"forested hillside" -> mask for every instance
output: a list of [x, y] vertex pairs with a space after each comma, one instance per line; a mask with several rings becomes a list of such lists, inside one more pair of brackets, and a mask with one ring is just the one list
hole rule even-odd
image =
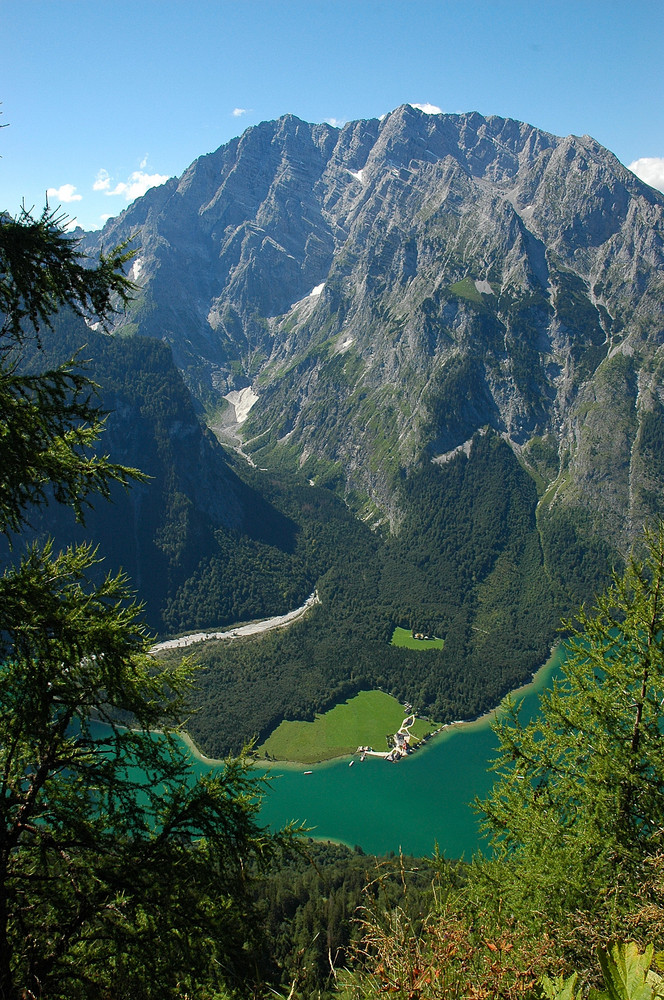
[[[379, 687], [412, 704], [418, 712], [442, 721], [474, 717], [496, 706], [504, 694], [527, 678], [548, 656], [562, 610], [569, 607], [569, 596], [546, 570], [535, 521], [536, 494], [532, 481], [500, 438], [489, 434], [477, 436], [469, 458], [463, 453], [444, 466], [429, 466], [402, 483], [410, 512], [396, 537], [373, 532], [329, 498], [324, 507], [326, 518], [313, 525], [317, 547], [333, 565], [317, 582], [320, 603], [287, 631], [235, 642], [208, 642], [195, 652], [203, 667], [197, 684], [197, 714], [190, 722], [191, 732], [206, 752], [219, 756], [228, 746], [237, 751], [252, 736], [264, 737], [283, 719], [309, 718], [363, 688]], [[444, 649], [422, 653], [389, 645], [395, 626], [430, 632], [445, 639]], [[304, 506], [312, 506], [323, 491], [303, 486], [299, 495]], [[606, 564], [592, 562], [593, 571], [606, 573]]]
[[[23, 359], [25, 369], [60, 362], [78, 350], [108, 412], [103, 444], [115, 458], [141, 469], [149, 478], [129, 492], [113, 489], [113, 502], [90, 512], [83, 530], [67, 512], [51, 507], [35, 514], [31, 522], [37, 535], [52, 534], [61, 545], [88, 538], [106, 555], [98, 573], [122, 568], [145, 604], [147, 622], [161, 635], [208, 629], [292, 611], [316, 588], [321, 603], [289, 631], [234, 643], [210, 643], [195, 652], [204, 669], [198, 675], [191, 731], [206, 752], [216, 756], [239, 751], [253, 736], [265, 737], [283, 719], [309, 718], [361, 689], [380, 687], [439, 721], [474, 717], [494, 707], [506, 692], [523, 682], [547, 657], [560, 617], [607, 578], [612, 554], [600, 540], [571, 531], [569, 518], [537, 526], [537, 484], [506, 442], [489, 429], [477, 434], [470, 445], [441, 463], [429, 462], [403, 475], [396, 486], [404, 514], [397, 531], [366, 525], [331, 490], [311, 484], [284, 465], [263, 472], [223, 449], [201, 422], [166, 346], [148, 338], [114, 338], [90, 330], [74, 316], [58, 315], [43, 350]], [[443, 649], [422, 654], [388, 645], [396, 626], [431, 632], [446, 640]]]
[[246, 868], [261, 870], [292, 837], [263, 831], [257, 820], [259, 789], [244, 760], [236, 759], [201, 781], [172, 735], [182, 719], [191, 673], [186, 662], [166, 668], [149, 655], [149, 640], [124, 576], [116, 573], [96, 574], [97, 552], [87, 541], [58, 551], [51, 540], [31, 539], [30, 521], [47, 503], [63, 507], [81, 523], [92, 505], [107, 501], [114, 487], [143, 482], [141, 473], [96, 452], [104, 418], [94, 399], [94, 384], [70, 362], [44, 366], [37, 375], [20, 368], [19, 360], [46, 337], [58, 306], [93, 315], [102, 323], [131, 290], [122, 270], [128, 256], [122, 247], [90, 266], [48, 208], [37, 219], [24, 210], [17, 220], [0, 215], [0, 532], [9, 545], [12, 560], [0, 577], [0, 899], [0, 997], [12, 1000], [41, 996], [61, 1000], [92, 1000], [104, 996], [163, 999], [203, 991], [219, 996], [252, 982], [253, 901]]
[[84, 528], [76, 525], [70, 512], [53, 507], [35, 513], [30, 523], [37, 534], [52, 534], [61, 545], [88, 538], [105, 554], [101, 574], [122, 568], [145, 605], [147, 622], [158, 633], [183, 631], [191, 627], [221, 625], [288, 611], [299, 604], [312, 590], [319, 573], [327, 567], [302, 537], [297, 523], [236, 474], [233, 463], [198, 418], [188, 392], [166, 346], [152, 339], [130, 337], [118, 339], [90, 330], [77, 316], [59, 313], [40, 351], [31, 346], [21, 361], [22, 370], [40, 372], [77, 354], [77, 364], [99, 385], [98, 402], [108, 412], [102, 446], [118, 460], [141, 469], [147, 479], [130, 492], [114, 488], [111, 503], [90, 511]]

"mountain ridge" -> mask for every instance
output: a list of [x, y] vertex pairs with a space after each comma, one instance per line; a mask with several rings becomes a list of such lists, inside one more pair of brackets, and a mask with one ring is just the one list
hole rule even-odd
[[[605, 537], [607, 515], [613, 520], [613, 544], [624, 549], [644, 519], [660, 510], [651, 485], [645, 485], [639, 435], [644, 414], [659, 414], [658, 363], [664, 278], [664, 200], [589, 136], [560, 138], [514, 120], [477, 114], [427, 115], [405, 104], [383, 118], [348, 123], [342, 129], [305, 123], [291, 115], [258, 125], [192, 164], [183, 175], [140, 199], [101, 232], [106, 245], [141, 229], [133, 272], [141, 291], [120, 328], [166, 339], [193, 394], [211, 412], [231, 390], [251, 386], [259, 397], [244, 426], [245, 448], [260, 465], [285, 462], [317, 482], [336, 485], [367, 516], [387, 516], [396, 529], [403, 504], [397, 486], [402, 473], [460, 447], [487, 425], [506, 439], [539, 482], [545, 501], [575, 508]], [[613, 456], [603, 478], [589, 461], [591, 451]], [[614, 406], [621, 417], [618, 436], [611, 427]]]

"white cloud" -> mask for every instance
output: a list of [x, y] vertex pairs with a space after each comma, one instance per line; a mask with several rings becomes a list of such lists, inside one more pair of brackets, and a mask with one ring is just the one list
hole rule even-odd
[[54, 198], [61, 203], [68, 203], [82, 200], [82, 195], [76, 193], [76, 187], [71, 184], [65, 184], [57, 188], [47, 188], [47, 196], [50, 198]]
[[116, 196], [123, 195], [128, 202], [145, 194], [147, 190], [155, 186], [159, 186], [169, 180], [168, 175], [152, 174], [148, 174], [141, 170], [132, 172], [127, 182], [118, 182], [113, 189], [110, 189], [110, 178], [103, 178], [104, 183], [108, 179], [108, 182], [96, 189], [103, 190], [107, 196]]
[[437, 114], [443, 114], [442, 109], [432, 104], [428, 103], [418, 103], [410, 102], [411, 107], [415, 108], [421, 111], [426, 114], [432, 115]]
[[632, 171], [642, 180], [646, 183], [659, 190], [664, 192], [664, 157], [644, 157], [636, 160], [629, 164], [628, 168]]
[[240, 117], [248, 113], [248, 109], [246, 109], [237, 107], [233, 109], [232, 115], [235, 117]]
[[148, 159], [148, 154], [146, 154], [142, 159], [139, 165], [140, 169], [143, 170], [147, 167]]
[[107, 191], [110, 187], [110, 177], [107, 171], [102, 168], [98, 172], [93, 185], [93, 191]]
[[342, 128], [346, 123], [347, 119], [342, 119], [331, 117], [326, 119], [326, 123], [336, 128]]

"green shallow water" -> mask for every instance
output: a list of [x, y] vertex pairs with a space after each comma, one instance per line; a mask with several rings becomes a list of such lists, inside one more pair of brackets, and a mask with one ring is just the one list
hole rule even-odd
[[[368, 853], [382, 854], [392, 850], [420, 856], [431, 854], [436, 844], [448, 858], [469, 857], [480, 847], [477, 817], [470, 805], [476, 796], [484, 797], [493, 783], [493, 774], [487, 769], [497, 750], [497, 740], [490, 726], [490, 718], [449, 729], [406, 760], [393, 764], [371, 756], [350, 766], [348, 759], [317, 765], [274, 765], [265, 772], [272, 776], [272, 786], [264, 801], [262, 815], [263, 821], [276, 827], [294, 819], [312, 828], [310, 836], [341, 841], [351, 846], [359, 845]], [[515, 696], [523, 699], [521, 719], [530, 717], [538, 710], [538, 694], [547, 686], [560, 667], [561, 653], [557, 651], [531, 684]]]
[[[310, 828], [310, 836], [361, 847], [366, 853], [383, 854], [392, 851], [421, 856], [431, 855], [436, 845], [448, 858], [471, 857], [480, 847], [477, 818], [470, 805], [476, 796], [484, 797], [492, 785], [493, 774], [487, 769], [497, 750], [497, 741], [488, 718], [450, 728], [405, 760], [395, 764], [369, 756], [361, 763], [358, 757], [350, 768], [348, 758], [316, 765], [257, 765], [257, 772], [270, 774], [271, 783], [262, 803], [261, 822], [276, 829], [293, 820]], [[557, 650], [537, 674], [533, 683], [515, 693], [515, 697], [522, 700], [521, 719], [531, 718], [538, 708], [538, 695], [559, 671], [563, 651]], [[191, 751], [192, 771], [197, 774], [207, 773], [218, 765]]]

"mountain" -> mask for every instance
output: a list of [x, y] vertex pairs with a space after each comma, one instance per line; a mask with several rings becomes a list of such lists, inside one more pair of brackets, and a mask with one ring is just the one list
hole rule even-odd
[[[51, 330], [42, 338], [43, 346], [24, 344], [23, 367], [37, 373], [77, 355], [84, 360], [86, 373], [98, 384], [101, 404], [108, 415], [99, 448], [123, 464], [142, 470], [147, 480], [128, 489], [114, 488], [111, 503], [101, 502], [86, 513], [84, 526], [75, 524], [70, 509], [54, 504], [37, 510], [31, 519], [32, 535], [52, 535], [59, 547], [87, 540], [100, 548], [99, 574], [123, 571], [145, 605], [145, 621], [159, 634], [285, 613], [306, 599], [326, 563], [309, 551], [296, 521], [271, 501], [280, 499], [278, 488], [272, 487], [271, 499], [239, 477], [233, 463], [211, 432], [201, 424], [189, 393], [166, 345], [150, 338], [109, 336], [88, 329], [81, 319], [67, 312], [58, 314]], [[22, 553], [22, 545], [8, 552], [6, 542], [0, 547], [0, 561], [8, 562]]]
[[108, 246], [134, 234], [137, 255], [131, 272], [141, 291], [119, 328], [167, 340], [191, 390], [211, 415], [227, 393], [250, 386], [258, 397], [243, 428], [246, 449], [259, 465], [286, 463], [316, 482], [334, 484], [363, 515], [398, 527], [408, 505], [399, 482], [424, 462], [445, 463], [485, 428], [504, 438], [536, 482], [541, 496], [537, 517], [549, 528], [549, 548], [600, 536], [616, 551], [625, 549], [647, 517], [660, 511], [664, 431], [661, 382], [664, 196], [645, 185], [589, 136], [559, 138], [520, 122], [476, 114], [426, 115], [406, 104], [380, 120], [351, 122], [341, 129], [305, 123], [290, 115], [255, 127], [191, 165], [182, 176], [150, 191], [104, 229], [96, 244]]
[[[280, 613], [296, 606], [316, 587], [321, 603], [292, 629], [243, 643], [209, 643], [201, 653], [192, 732], [210, 754], [236, 750], [255, 734], [267, 735], [282, 718], [308, 718], [362, 688], [382, 687], [439, 721], [480, 715], [533, 673], [556, 640], [558, 620], [592, 598], [638, 537], [644, 521], [664, 513], [663, 261], [664, 197], [638, 180], [591, 137], [556, 137], [523, 123], [475, 114], [430, 116], [405, 105], [381, 120], [353, 122], [341, 129], [305, 123], [291, 116], [260, 124], [150, 192], [84, 242], [90, 252], [134, 237], [136, 298], [109, 338], [88, 331], [110, 420], [105, 445], [115, 458], [144, 468], [153, 478], [116, 515], [95, 514], [94, 537], [105, 549], [111, 524], [116, 556], [146, 599], [154, 628], [170, 633]], [[444, 648], [422, 653], [389, 644], [397, 625], [442, 637]]]

